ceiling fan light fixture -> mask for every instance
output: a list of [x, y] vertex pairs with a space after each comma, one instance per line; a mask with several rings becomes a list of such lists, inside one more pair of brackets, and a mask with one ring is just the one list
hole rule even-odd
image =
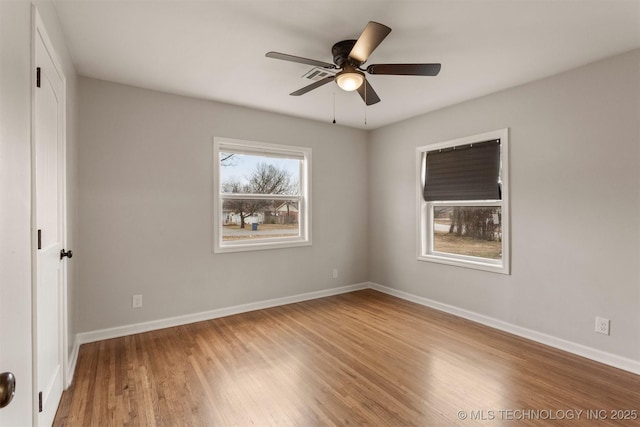
[[332, 46], [331, 51], [333, 58], [333, 64], [326, 62], [272, 51], [266, 53], [266, 57], [315, 66], [316, 68], [304, 77], [315, 81], [291, 93], [290, 96], [300, 96], [329, 83], [333, 81], [344, 91], [357, 91], [360, 96], [367, 106], [380, 102], [380, 98], [365, 77], [364, 71], [371, 75], [426, 76], [437, 76], [441, 68], [441, 63], [423, 63], [375, 64], [362, 68], [371, 54], [387, 36], [391, 32], [391, 28], [370, 20], [356, 41], [351, 39], [339, 41]]
[[343, 70], [336, 74], [335, 78], [336, 82], [340, 88], [346, 91], [352, 91], [356, 90], [364, 83], [365, 79], [364, 74], [358, 70], [352, 67], [345, 67]]

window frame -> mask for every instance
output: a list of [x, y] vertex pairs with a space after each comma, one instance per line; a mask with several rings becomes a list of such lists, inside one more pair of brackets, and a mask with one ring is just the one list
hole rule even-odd
[[[488, 132], [438, 143], [424, 145], [416, 148], [416, 165], [417, 187], [416, 191], [417, 209], [417, 222], [416, 226], [417, 244], [417, 260], [475, 269], [510, 275], [510, 221], [509, 198], [509, 153], [508, 128]], [[501, 150], [501, 170], [500, 175], [502, 191], [502, 200], [429, 201], [425, 201], [423, 196], [426, 153], [430, 151], [483, 142], [500, 138]], [[497, 206], [501, 207], [502, 256], [500, 260], [434, 251], [433, 247], [434, 235], [434, 221], [433, 208], [439, 206]]]
[[[308, 246], [312, 244], [311, 237], [311, 162], [312, 148], [220, 137], [213, 137], [213, 144], [213, 249], [213, 253], [227, 253]], [[267, 157], [284, 158], [301, 158], [299, 179], [300, 195], [226, 193], [222, 192], [220, 175], [221, 171], [220, 158], [220, 152], [257, 155], [263, 154]], [[222, 207], [224, 199], [273, 200], [298, 200], [298, 214], [299, 232], [298, 236], [269, 238], [250, 240], [223, 241]]]

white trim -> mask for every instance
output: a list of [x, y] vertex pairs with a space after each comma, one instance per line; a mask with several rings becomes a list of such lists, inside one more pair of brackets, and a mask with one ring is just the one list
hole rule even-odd
[[311, 246], [311, 242], [301, 241], [299, 236], [293, 237], [282, 237], [266, 238], [250, 243], [240, 243], [232, 241], [227, 243], [224, 247], [219, 249], [216, 253], [227, 253], [242, 252], [260, 250], [268, 250], [299, 247]]
[[640, 375], [640, 362], [580, 344], [556, 337], [519, 326], [477, 313], [398, 290], [371, 282], [368, 284], [372, 289], [409, 301], [444, 312], [527, 339], [543, 344], [614, 367]]
[[[436, 251], [433, 246], [434, 238], [422, 240], [422, 253], [418, 255], [418, 260], [427, 261], [432, 261], [444, 264], [466, 267], [472, 267], [477, 269], [499, 273], [504, 273], [503, 261], [504, 257], [498, 260]], [[423, 209], [427, 211], [423, 213], [428, 230], [434, 230], [434, 221], [433, 208], [439, 206], [476, 206], [480, 207], [491, 206], [502, 208], [503, 201], [493, 201], [474, 200], [470, 201], [432, 202], [424, 202]], [[421, 232], [420, 239], [425, 235]], [[502, 246], [504, 253], [504, 240]]]
[[225, 152], [236, 154], [243, 154], [256, 156], [285, 158], [301, 160], [305, 158], [301, 151], [300, 147], [278, 144], [269, 143], [258, 141], [250, 141], [230, 138], [218, 137], [214, 137], [214, 141], [218, 142], [220, 152]]
[[[75, 369], [79, 345], [109, 339], [202, 321], [288, 304], [310, 300], [366, 289], [372, 289], [389, 295], [478, 323], [564, 351], [598, 362], [636, 374], [640, 375], [640, 362], [536, 331], [457, 307], [442, 303], [372, 282], [365, 282], [357, 284], [279, 298], [272, 299], [176, 317], [100, 330], [85, 332], [76, 335], [74, 345], [72, 361], [70, 369]], [[72, 370], [69, 375], [74, 375]]]
[[[312, 244], [311, 229], [311, 222], [312, 212], [311, 205], [312, 149], [308, 147], [293, 146], [254, 141], [247, 141], [215, 136], [213, 140], [213, 187], [212, 191], [213, 205], [212, 219], [213, 223], [213, 253], [217, 254], [308, 246]], [[229, 194], [221, 192], [220, 183], [220, 167], [219, 154], [225, 151], [258, 155], [297, 159], [301, 160], [299, 180], [300, 194], [296, 195]], [[241, 199], [298, 200], [298, 212], [299, 234], [291, 237], [267, 238], [247, 241], [243, 240], [223, 242], [221, 238], [223, 234], [221, 199]]]
[[65, 382], [65, 388], [70, 387], [72, 383], [77, 363], [80, 345], [77, 334], [74, 338], [74, 344], [70, 354], [69, 355], [69, 360], [67, 364]]
[[220, 192], [220, 199], [231, 200], [242, 200], [246, 199], [259, 200], [270, 200], [295, 201], [300, 202], [302, 197], [298, 195], [278, 194], [259, 194], [255, 193], [251, 194], [241, 193], [230, 193]]
[[357, 284], [279, 298], [272, 299], [208, 311], [152, 321], [94, 331], [79, 333], [76, 338], [78, 345], [140, 333], [198, 322], [258, 310], [294, 303], [347, 293], [368, 288], [369, 284], [367, 282]]
[[[425, 261], [504, 274], [510, 274], [510, 241], [509, 176], [509, 136], [508, 127], [498, 130], [442, 142], [416, 147], [416, 212], [417, 216], [416, 227], [416, 260]], [[440, 204], [440, 202], [425, 202], [423, 197], [424, 175], [424, 167], [423, 154], [430, 151], [457, 146], [471, 144], [495, 139], [501, 139], [501, 160], [502, 200], [498, 201], [502, 214], [502, 258], [497, 264], [495, 261], [482, 258], [459, 256], [459, 255], [434, 252], [431, 241], [427, 237], [426, 230], [433, 230], [433, 219], [430, 213], [432, 205]], [[442, 202], [442, 204], [449, 205], [457, 204], [464, 205], [492, 204], [496, 201], [468, 201], [463, 203], [453, 202]]]

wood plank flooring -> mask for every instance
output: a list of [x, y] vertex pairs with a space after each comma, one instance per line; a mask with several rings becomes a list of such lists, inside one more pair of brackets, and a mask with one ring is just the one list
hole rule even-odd
[[528, 425], [579, 426], [640, 425], [640, 376], [623, 371], [371, 290], [366, 290], [105, 341], [82, 345], [73, 386], [65, 391], [54, 424], [58, 426], [252, 426], [271, 425], [294, 426], [353, 425], [387, 426]]

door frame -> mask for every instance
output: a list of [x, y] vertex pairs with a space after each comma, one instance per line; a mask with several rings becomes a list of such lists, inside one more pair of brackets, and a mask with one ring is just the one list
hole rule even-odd
[[[36, 214], [37, 210], [36, 199], [36, 119], [36, 66], [36, 40], [40, 36], [53, 63], [55, 71], [59, 76], [62, 82], [61, 105], [61, 132], [62, 140], [59, 155], [60, 174], [59, 181], [59, 195], [61, 203], [59, 214], [62, 247], [67, 249], [67, 205], [66, 148], [67, 144], [66, 101], [66, 77], [56, 52], [36, 6], [32, 4], [32, 38], [31, 49], [32, 69], [31, 114], [31, 235], [32, 249], [31, 253], [32, 265], [32, 340], [33, 356], [32, 361], [33, 381], [33, 424], [38, 425], [38, 383], [37, 310], [37, 231]], [[60, 310], [59, 319], [61, 325], [60, 344], [60, 355], [62, 362], [62, 374], [63, 388], [67, 389], [72, 379], [69, 373], [68, 347], [67, 270], [67, 262], [61, 262], [61, 294], [58, 302]]]

